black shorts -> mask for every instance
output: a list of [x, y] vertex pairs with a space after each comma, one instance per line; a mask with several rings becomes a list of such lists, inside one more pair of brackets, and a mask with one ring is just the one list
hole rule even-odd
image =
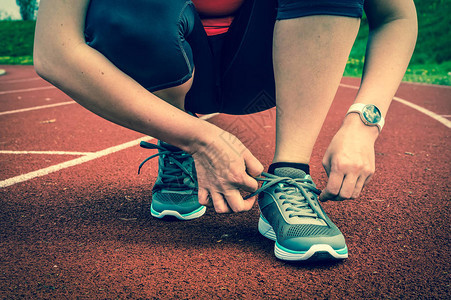
[[248, 114], [264, 110], [275, 106], [275, 87], [272, 63], [272, 46], [273, 30], [276, 19], [286, 19], [320, 14], [340, 15], [361, 18], [364, 0], [317, 1], [281, 0], [246, 0], [236, 15], [227, 33], [208, 37], [193, 4], [186, 0], [91, 0], [86, 17], [85, 34], [86, 42], [105, 56], [120, 69], [151, 92], [179, 85], [190, 79], [194, 73], [193, 84], [186, 97], [185, 108], [191, 112], [200, 113], [222, 112], [232, 114]]

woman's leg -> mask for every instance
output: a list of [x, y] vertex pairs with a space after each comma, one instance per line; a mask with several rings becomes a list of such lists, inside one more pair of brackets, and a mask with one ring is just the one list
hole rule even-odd
[[275, 28], [274, 41], [274, 60], [277, 100], [276, 149], [273, 162], [292, 162], [308, 164], [314, 145], [339, 85], [348, 57], [359, 27], [359, 18], [325, 15], [317, 15], [277, 21]]
[[308, 166], [313, 147], [338, 87], [350, 51], [359, 27], [359, 18], [334, 14], [339, 6], [345, 11], [356, 4], [349, 0], [333, 1], [279, 0], [278, 17], [274, 33], [274, 69], [276, 85], [277, 114], [276, 127], [276, 149], [273, 161], [268, 170], [268, 178], [278, 183], [272, 187], [269, 183], [261, 188], [266, 191], [258, 196], [261, 215], [258, 230], [266, 237], [276, 241], [275, 248], [275, 256], [283, 260], [334, 259], [343, 259], [349, 256], [344, 236], [326, 215], [318, 201], [319, 192], [308, 175], [309, 171]]
[[[206, 91], [212, 91], [212, 85], [201, 78], [211, 78], [209, 63], [211, 56], [207, 38], [197, 14], [191, 1], [179, 0], [136, 0], [132, 1], [114, 0], [92, 0], [87, 15], [85, 32], [87, 43], [102, 53], [120, 69], [158, 97], [181, 110], [185, 110], [186, 95], [195, 83]], [[160, 140], [157, 145], [146, 143], [141, 144], [144, 148], [158, 149], [159, 153], [158, 175], [152, 189], [151, 215], [161, 218], [169, 215], [184, 220], [198, 218], [204, 214], [206, 208], [200, 204], [198, 197], [198, 186], [193, 158], [182, 150]], [[210, 97], [205, 97], [201, 100], [215, 100]], [[194, 68], [200, 76], [194, 76]]]

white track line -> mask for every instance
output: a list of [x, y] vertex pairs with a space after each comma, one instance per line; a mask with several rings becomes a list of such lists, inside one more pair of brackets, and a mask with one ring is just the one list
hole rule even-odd
[[451, 128], [451, 121], [437, 114], [422, 107], [412, 103], [406, 100], [402, 99], [398, 97], [394, 97], [393, 100], [397, 101], [404, 104], [405, 105], [415, 109], [421, 112], [438, 121], [444, 125], [449, 128]]
[[37, 177], [44, 176], [57, 171], [84, 163], [116, 152], [125, 149], [135, 146], [141, 141], [145, 141], [153, 139], [152, 137], [145, 137], [132, 141], [116, 146], [95, 152], [89, 154], [82, 157], [71, 160], [55, 165], [35, 171], [25, 174], [17, 176], [1, 181], [0, 182], [0, 188], [8, 187], [15, 184], [33, 179]]
[[4, 150], [0, 150], [0, 154], [10, 154], [23, 155], [30, 154], [49, 155], [67, 155], [84, 156], [89, 155], [94, 153], [92, 152], [78, 152], [58, 151], [22, 151]]
[[436, 88], [451, 89], [451, 86], [441, 85], [436, 84], [432, 84], [416, 82], [405, 82], [406, 84], [413, 85], [424, 86], [429, 87]]
[[360, 87], [346, 84], [340, 83], [340, 86], [347, 88], [356, 89], [358, 90], [359, 88]]
[[24, 112], [42, 109], [48, 108], [61, 106], [70, 104], [74, 104], [77, 102], [73, 101], [67, 101], [69, 102], [64, 102], [53, 104], [46, 105], [33, 107], [15, 110], [9, 111], [0, 112], [0, 115], [6, 115], [11, 114]]
[[[451, 128], [451, 121], [450, 121], [443, 117], [437, 114], [422, 107], [412, 103], [404, 99], [402, 99], [398, 97], [394, 97], [393, 100], [394, 100], [412, 108], [436, 120], [444, 125], [448, 128]], [[340, 86], [347, 88], [355, 89], [359, 89], [359, 87], [345, 84], [340, 84]]]
[[[19, 183], [23, 182], [55, 172], [93, 160], [114, 153], [137, 145], [141, 141], [148, 141], [154, 139], [153, 137], [142, 137], [142, 138], [119, 145], [95, 152], [89, 153], [85, 156], [68, 161], [52, 166], [28, 173], [17, 176], [1, 181], [0, 182], [0, 188], [7, 187]], [[206, 120], [211, 118], [217, 115], [217, 113], [202, 116], [200, 119]]]
[[0, 91], [0, 95], [16, 93], [23, 92], [27, 92], [43, 90], [52, 89], [56, 89], [56, 87], [52, 86], [44, 86], [46, 87], [41, 87], [25, 89], [14, 90], [6, 91]]
[[30, 78], [19, 79], [5, 80], [0, 80], [0, 84], [7, 83], [9, 84], [12, 83], [24, 82], [37, 80], [41, 80], [41, 78], [39, 77], [32, 77]]

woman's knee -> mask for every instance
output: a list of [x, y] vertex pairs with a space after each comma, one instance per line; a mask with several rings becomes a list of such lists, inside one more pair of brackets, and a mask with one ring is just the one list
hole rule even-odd
[[185, 37], [189, 35], [194, 18], [197, 16], [191, 1], [179, 0], [137, 0], [133, 1], [113, 0], [92, 0], [87, 13], [85, 29], [86, 43], [99, 51], [120, 69], [150, 91], [155, 91], [181, 85], [190, 79], [193, 69], [193, 57], [191, 48]]

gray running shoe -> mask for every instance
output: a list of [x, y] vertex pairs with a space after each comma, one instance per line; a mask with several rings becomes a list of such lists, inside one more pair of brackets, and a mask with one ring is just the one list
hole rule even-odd
[[166, 143], [159, 141], [157, 145], [145, 142], [140, 143], [141, 147], [149, 149], [158, 149], [158, 153], [149, 157], [140, 164], [139, 169], [149, 160], [155, 157], [159, 156], [159, 167], [158, 176], [152, 190], [151, 215], [160, 219], [166, 216], [173, 216], [181, 220], [189, 220], [201, 217], [206, 212], [206, 207], [199, 204], [198, 199], [198, 190], [196, 172], [193, 158], [187, 153], [176, 147]]
[[276, 242], [274, 251], [277, 258], [282, 260], [293, 261], [337, 259], [344, 259], [348, 257], [348, 251], [344, 237], [340, 231], [326, 215], [318, 200], [319, 191], [313, 182], [311, 177], [301, 170], [288, 167], [275, 168], [275, 175], [264, 173], [265, 178], [258, 178], [264, 185], [252, 195], [259, 193], [258, 201], [261, 213], [258, 226], [259, 232], [264, 236]]

